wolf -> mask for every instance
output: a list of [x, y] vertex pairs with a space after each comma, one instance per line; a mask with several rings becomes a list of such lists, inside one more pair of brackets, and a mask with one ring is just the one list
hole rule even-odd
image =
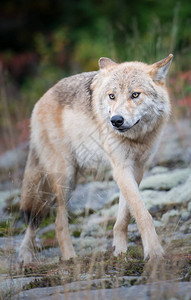
[[110, 59], [103, 57], [99, 59], [99, 71], [87, 72], [64, 78], [47, 91], [36, 104], [32, 113], [31, 122], [30, 148], [23, 179], [20, 207], [28, 222], [28, 226], [19, 251], [19, 262], [26, 265], [32, 261], [36, 234], [41, 222], [53, 204], [57, 202], [56, 235], [64, 260], [76, 256], [71, 240], [68, 226], [67, 205], [71, 195], [71, 191], [75, 188], [77, 175], [81, 170], [111, 165], [114, 178], [120, 190], [119, 207], [116, 221], [113, 232], [113, 243], [114, 255], [116, 256], [127, 251], [127, 233], [130, 214], [135, 218], [141, 236], [144, 252], [144, 258], [151, 260], [163, 257], [164, 253], [155, 229], [152, 218], [141, 198], [138, 187], [141, 181], [145, 165], [156, 148], [163, 128], [169, 117], [171, 109], [169, 97], [165, 81], [173, 57], [172, 53], [168, 57], [152, 64], [148, 64], [136, 61], [132, 62], [117, 63]]

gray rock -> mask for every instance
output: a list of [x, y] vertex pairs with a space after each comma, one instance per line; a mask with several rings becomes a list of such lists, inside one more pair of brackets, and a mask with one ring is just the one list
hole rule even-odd
[[102, 227], [96, 224], [92, 224], [94, 225], [87, 226], [85, 225], [81, 235], [82, 238], [84, 238], [88, 236], [90, 236], [98, 238], [103, 237], [104, 233], [104, 231]]
[[55, 223], [54, 223], [52, 224], [51, 224], [45, 227], [40, 229], [38, 232], [38, 236], [42, 236], [41, 235], [53, 230], [55, 230]]
[[6, 151], [5, 153], [0, 156], [0, 170], [5, 171], [3, 170], [8, 170], [13, 169], [16, 167], [23, 167], [25, 164], [27, 156], [28, 148], [28, 143], [23, 143], [16, 148], [11, 150]]
[[5, 191], [0, 191], [0, 218], [2, 218], [4, 214], [4, 210], [5, 210], [7, 204], [6, 201], [11, 198], [13, 198], [13, 204], [14, 204], [19, 201], [20, 190], [18, 189], [13, 189], [15, 190]]
[[84, 213], [84, 209], [87, 213], [90, 211], [96, 211], [103, 208], [105, 204], [107, 204], [113, 196], [115, 194], [119, 191], [118, 187], [114, 181], [109, 181], [111, 182], [92, 182], [84, 184], [79, 185], [77, 186], [75, 191], [73, 191], [72, 196], [69, 202], [69, 210], [76, 215]]
[[170, 170], [166, 167], [162, 166], [157, 166], [153, 168], [150, 170], [150, 173], [153, 175], [159, 174], [166, 173]]
[[115, 221], [116, 217], [112, 217], [100, 216], [99, 213], [95, 213], [95, 214], [90, 215], [88, 219], [87, 226], [91, 226], [95, 224], [96, 226], [96, 224], [100, 225], [99, 224], [103, 225], [108, 224], [111, 220], [112, 222]]
[[173, 281], [169, 282], [162, 282], [154, 283], [146, 285], [135, 285], [131, 287], [124, 287], [109, 289], [87, 290], [80, 291], [74, 292], [68, 292], [65, 293], [64, 286], [60, 286], [41, 288], [37, 288], [30, 290], [21, 292], [13, 297], [14, 300], [22, 300], [45, 299], [54, 300], [56, 296], [57, 300], [61, 299], [64, 300], [83, 300], [85, 299], [89, 300], [93, 300], [100, 299], [98, 300], [115, 299], [119, 299], [123, 300], [129, 299], [134, 300], [141, 299], [139, 300], [162, 299], [168, 299], [172, 297], [180, 299], [190, 299], [191, 291], [191, 286], [189, 282], [178, 282]]
[[185, 182], [191, 173], [191, 168], [187, 168], [183, 169], [176, 169], [172, 171], [169, 171], [163, 174], [158, 174], [144, 178], [141, 183], [140, 185], [140, 189], [144, 190], [144, 189], [163, 190], [167, 190], [167, 191], [179, 185], [180, 184]]
[[89, 236], [85, 236], [87, 237], [79, 238], [73, 238], [72, 241], [73, 244], [77, 254], [80, 255], [84, 255], [95, 252], [104, 251], [102, 252], [106, 251], [107, 247], [107, 239], [103, 237], [104, 238], [100, 238]]
[[161, 142], [152, 165], [157, 165], [155, 164], [164, 165], [171, 165], [175, 166], [179, 163], [182, 163], [186, 165], [190, 164], [191, 160], [191, 123], [189, 119], [185, 119], [183, 120], [179, 120], [176, 122], [168, 124], [169, 125], [165, 127], [163, 134], [161, 138]]
[[13, 296], [17, 293], [22, 290], [25, 285], [28, 284], [36, 279], [36, 277], [30, 277], [12, 278], [3, 278], [3, 276], [1, 276], [0, 279], [0, 299], [12, 299]]
[[116, 219], [118, 211], [118, 206], [120, 205], [116, 204], [107, 209], [104, 209], [100, 210], [99, 215], [103, 216], [104, 217], [115, 217]]
[[[167, 203], [180, 204], [184, 204], [189, 202], [190, 200], [191, 202], [191, 176], [187, 176], [186, 180], [185, 178], [185, 183], [182, 184], [172, 189], [167, 193], [166, 192], [165, 200]], [[189, 173], [188, 175], [190, 175]]]
[[120, 203], [119, 202], [119, 198], [120, 194], [118, 191], [117, 193], [112, 195], [111, 198], [108, 199], [107, 202], [104, 207], [107, 208], [111, 206], [112, 205]]
[[181, 220], [183, 221], [187, 221], [190, 217], [190, 213], [191, 212], [187, 211], [184, 210], [181, 215]]
[[187, 208], [190, 213], [191, 213], [191, 202], [189, 202]]
[[[154, 214], [162, 210], [162, 209], [169, 210], [175, 207], [179, 208], [183, 206], [189, 208], [187, 209], [190, 216], [191, 205], [190, 207], [191, 195], [191, 176], [188, 176], [184, 183], [180, 184], [169, 191], [167, 192], [163, 191], [149, 190], [150, 189], [141, 191], [141, 195], [145, 204], [147, 208], [151, 213], [152, 214]], [[160, 185], [159, 182], [161, 181], [158, 181], [158, 189]], [[158, 174], [157, 177], [159, 176]]]
[[140, 192], [142, 198], [144, 202], [147, 209], [151, 212], [157, 213], [157, 212], [161, 210], [161, 209], [166, 203], [165, 197], [166, 193], [167, 192], [162, 191], [148, 190], [144, 190]]
[[16, 236], [12, 237], [13, 236], [5, 237], [0, 237], [0, 249], [4, 251], [7, 251], [8, 254], [8, 251], [14, 251], [19, 248], [20, 245], [22, 240], [24, 237], [24, 235], [18, 235], [20, 236]]
[[180, 216], [180, 212], [177, 210], [173, 209], [169, 211], [164, 214], [163, 215], [161, 220], [166, 224], [169, 222], [170, 218], [177, 216]]
[[156, 228], [163, 227], [163, 223], [162, 222], [158, 220], [154, 220], [155, 229]]

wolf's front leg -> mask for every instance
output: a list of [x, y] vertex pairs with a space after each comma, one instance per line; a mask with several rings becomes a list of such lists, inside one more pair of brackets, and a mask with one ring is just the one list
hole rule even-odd
[[122, 193], [120, 193], [119, 204], [119, 206], [117, 218], [113, 231], [113, 236], [114, 236], [113, 240], [114, 254], [116, 256], [127, 251], [127, 237], [128, 225], [130, 214], [127, 202], [124, 197]]
[[[135, 219], [137, 223], [140, 234], [142, 239], [144, 251], [144, 259], [148, 258], [152, 259], [158, 257], [163, 257], [164, 252], [160, 244], [157, 236], [152, 218], [145, 206], [140, 196], [137, 183], [134, 177], [133, 173], [130, 168], [125, 168], [121, 166], [116, 166], [114, 169], [114, 176], [123, 195], [129, 206], [131, 212]], [[118, 224], [122, 223], [123, 217], [123, 213], [120, 221], [120, 214], [118, 217]], [[114, 238], [115, 244], [117, 239], [114, 232]], [[114, 230], [115, 232], [115, 227]]]

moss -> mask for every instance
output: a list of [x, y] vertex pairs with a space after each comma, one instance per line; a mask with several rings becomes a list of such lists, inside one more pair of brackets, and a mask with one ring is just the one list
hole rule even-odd
[[43, 228], [49, 225], [54, 223], [55, 222], [56, 214], [56, 208], [51, 208], [51, 209], [49, 213], [46, 217], [42, 222], [40, 226], [40, 228]]
[[171, 245], [173, 245], [173, 247], [179, 247], [186, 246], [190, 246], [190, 238], [186, 238], [188, 239], [176, 239], [171, 241]]
[[0, 224], [0, 236], [2, 237], [3, 236], [7, 236], [8, 235], [9, 227], [9, 223], [6, 221], [1, 221]]
[[111, 220], [113, 219], [107, 221], [107, 225], [106, 230], [113, 230], [114, 225], [116, 220]]
[[74, 215], [71, 217], [71, 213], [70, 212], [69, 218], [69, 222], [70, 224], [74, 224], [74, 225], [82, 223], [84, 219], [84, 217], [80, 216], [76, 217], [78, 216]]
[[141, 260], [143, 256], [142, 253], [141, 249], [137, 247], [128, 247], [127, 254], [128, 256], [132, 258], [139, 259]]
[[40, 238], [45, 239], [50, 239], [55, 238], [56, 235], [55, 230], [50, 230], [46, 232], [41, 235]]
[[27, 290], [39, 287], [49, 287], [62, 284], [62, 281], [60, 277], [56, 276], [51, 276], [49, 277], [45, 277], [38, 279], [34, 279], [36, 280], [32, 281], [28, 284], [26, 284], [23, 288], [23, 290]]
[[[30, 289], [38, 287], [45, 287], [63, 284], [69, 282], [79, 281], [80, 279], [84, 280], [84, 276], [87, 278], [99, 279], [103, 279], [103, 281], [96, 283], [92, 283], [91, 286], [92, 289], [99, 289], [104, 287], [109, 288], [117, 287], [118, 286], [127, 285], [127, 282], [123, 281], [122, 279], [118, 280], [118, 277], [130, 275], [140, 276], [143, 271], [144, 263], [140, 260], [129, 257], [128, 254], [118, 257], [118, 258], [113, 256], [111, 250], [105, 253], [99, 252], [95, 256], [89, 255], [83, 257], [79, 257], [65, 261], [60, 259], [59, 263], [47, 265], [43, 265], [43, 263], [36, 265], [32, 265], [25, 269], [25, 273], [26, 275], [42, 277], [43, 278], [37, 278], [33, 281], [25, 286], [24, 289]], [[133, 279], [129, 285], [136, 284], [136, 279]]]
[[[110, 288], [121, 286], [130, 286], [141, 283], [146, 283], [146, 277], [141, 281], [138, 277], [142, 275], [145, 268], [145, 264], [142, 259], [141, 250], [139, 247], [132, 247], [128, 249], [127, 253], [117, 257], [113, 257], [111, 248], [107, 253], [100, 252], [95, 254], [94, 256], [88, 255], [65, 261], [61, 260], [57, 263], [47, 265], [42, 263], [34, 264], [25, 269], [24, 273], [28, 276], [36, 276], [36, 279], [24, 287], [24, 289], [30, 289], [38, 287], [47, 287], [82, 280], [85, 278], [94, 279], [103, 279], [99, 282], [93, 282], [89, 285], [91, 289]], [[191, 271], [191, 263], [190, 256], [177, 256], [172, 259], [164, 262], [161, 269], [161, 263], [159, 266], [159, 270], [155, 271], [155, 278], [159, 278], [165, 274], [165, 279], [170, 279], [180, 277], [189, 282]], [[137, 276], [129, 281], [124, 276]], [[166, 273], [161, 274], [161, 271]], [[147, 275], [150, 276], [151, 272]]]
[[75, 237], [80, 237], [82, 230], [76, 230], [71, 234]]

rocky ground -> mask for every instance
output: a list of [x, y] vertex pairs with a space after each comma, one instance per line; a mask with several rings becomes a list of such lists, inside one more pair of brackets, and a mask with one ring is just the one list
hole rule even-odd
[[0, 157], [0, 260], [0, 299], [121, 299], [191, 299], [191, 162], [191, 123], [188, 119], [170, 124], [165, 130], [159, 150], [151, 165], [145, 173], [144, 178], [140, 186], [141, 194], [146, 206], [154, 218], [155, 225], [166, 253], [164, 262], [152, 266], [144, 262], [141, 242], [137, 227], [132, 218], [129, 226], [128, 243], [129, 247], [126, 254], [118, 258], [112, 256], [112, 228], [117, 215], [119, 190], [112, 178], [108, 181], [92, 181], [92, 175], [87, 183], [79, 184], [73, 194], [68, 207], [69, 211], [70, 229], [74, 246], [78, 256], [77, 260], [62, 261], [60, 252], [55, 235], [55, 227], [54, 223], [56, 208], [52, 208], [48, 217], [44, 220], [37, 237], [38, 248], [36, 250], [33, 264], [23, 270], [19, 269], [17, 262], [17, 251], [24, 234], [25, 226], [19, 215], [19, 202], [22, 173], [27, 151], [27, 145], [22, 145], [17, 149], [7, 152]]

